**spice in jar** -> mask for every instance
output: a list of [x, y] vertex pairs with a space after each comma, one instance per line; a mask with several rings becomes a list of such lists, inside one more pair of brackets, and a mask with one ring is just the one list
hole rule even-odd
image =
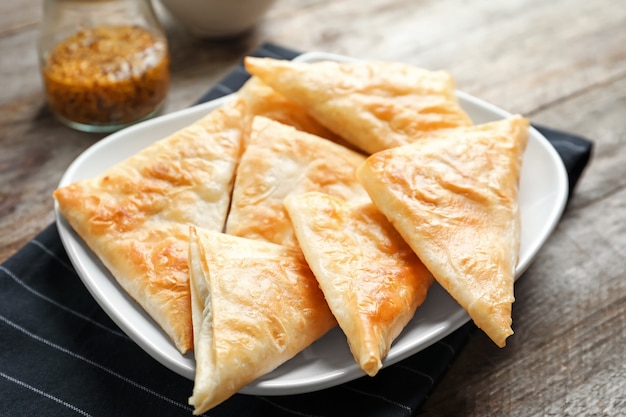
[[104, 25], [80, 30], [55, 46], [44, 59], [42, 70], [44, 83], [50, 107], [61, 118], [69, 122], [95, 126], [123, 126], [151, 115], [158, 109], [166, 96], [169, 85], [169, 57], [165, 40], [140, 27]]

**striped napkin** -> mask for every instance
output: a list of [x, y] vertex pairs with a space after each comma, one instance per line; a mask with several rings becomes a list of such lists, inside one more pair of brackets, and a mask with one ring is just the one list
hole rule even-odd
[[[186, 403], [194, 384], [164, 367], [148, 355], [117, 327], [92, 298], [75, 272], [60, 241], [56, 225], [52, 224], [0, 266], [0, 415], [16, 417], [25, 416], [190, 416], [193, 409]], [[468, 323], [441, 341], [407, 359], [384, 369], [375, 378], [365, 377], [331, 388], [311, 393], [286, 396], [257, 396], [237, 394], [204, 415], [218, 417], [305, 416], [411, 416], [417, 414], [422, 404], [460, 351], [474, 328], [473, 323]], [[588, 162], [593, 144], [586, 139], [561, 132], [539, 127], [560, 153], [567, 167], [572, 190]], [[241, 65], [201, 98], [201, 103], [237, 90], [248, 77]], [[252, 55], [291, 59], [299, 53], [267, 43]]]

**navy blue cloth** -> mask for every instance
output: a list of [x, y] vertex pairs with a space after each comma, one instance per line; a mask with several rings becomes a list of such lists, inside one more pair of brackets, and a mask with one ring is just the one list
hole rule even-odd
[[[16, 417], [27, 416], [190, 416], [193, 409], [186, 403], [194, 384], [162, 366], [143, 351], [117, 327], [92, 298], [75, 272], [60, 241], [56, 225], [52, 224], [0, 266], [0, 415]], [[476, 327], [470, 322], [439, 342], [416, 354], [379, 372], [375, 378], [365, 377], [331, 388], [311, 393], [286, 396], [256, 396], [237, 394], [204, 415], [219, 417], [308, 416], [409, 416], [417, 414], [424, 401], [463, 347], [469, 335]], [[553, 144], [566, 163], [572, 191], [589, 159], [593, 143], [584, 138], [542, 127], [538, 127]], [[210, 90], [200, 101], [210, 100], [236, 90], [249, 77], [240, 65], [231, 75]], [[274, 45], [265, 45], [253, 55], [291, 59], [299, 53]]]

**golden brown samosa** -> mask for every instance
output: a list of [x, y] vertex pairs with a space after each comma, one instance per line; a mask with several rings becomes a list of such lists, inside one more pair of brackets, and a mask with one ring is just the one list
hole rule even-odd
[[335, 326], [336, 322], [325, 301], [316, 281], [300, 251], [271, 243], [248, 239], [192, 227], [189, 252], [191, 301], [194, 327], [196, 370], [193, 393], [188, 402], [194, 406], [194, 414], [201, 414], [235, 394], [238, 390], [274, 369], [300, 352]]
[[512, 331], [511, 307], [514, 300], [513, 288], [520, 243], [520, 218], [518, 192], [523, 154], [528, 140], [528, 120], [520, 116], [515, 116], [503, 120], [453, 131], [407, 145], [374, 154], [358, 169], [358, 177], [376, 205], [387, 217], [438, 281], [467, 312], [474, 321], [501, 348]]
[[242, 144], [241, 118], [242, 110], [240, 103], [234, 101], [212, 112], [200, 120], [177, 132], [152, 144], [93, 178], [82, 180], [58, 189], [53, 193], [60, 212], [128, 294], [140, 304], [167, 334], [182, 353], [193, 347], [189, 294], [187, 256], [189, 224], [219, 231], [223, 229], [230, 201], [236, 166], [241, 154]]
[[246, 57], [245, 66], [247, 70], [287, 98], [303, 107], [323, 125], [359, 149], [368, 154], [412, 142], [432, 131], [471, 125], [471, 120], [459, 104], [455, 92], [453, 76], [447, 71], [430, 71], [407, 64], [395, 62], [342, 62], [326, 61], [307, 63], [266, 58]]
[[355, 360], [368, 375], [373, 376], [379, 371], [392, 343], [415, 314], [416, 309], [422, 304], [433, 281], [431, 274], [385, 217], [371, 202], [352, 204], [324, 193], [311, 192], [288, 196], [284, 201], [305, 258], [318, 281], [328, 303], [347, 339]]

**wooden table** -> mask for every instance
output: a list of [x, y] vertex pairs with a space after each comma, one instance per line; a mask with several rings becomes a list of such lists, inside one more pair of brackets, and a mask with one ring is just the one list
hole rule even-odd
[[[318, 50], [367, 58], [405, 61], [431, 69], [446, 68], [454, 74], [458, 88], [514, 112], [526, 115], [534, 122], [587, 136], [595, 141], [595, 154], [562, 220], [529, 270], [517, 283], [513, 317], [515, 333], [505, 349], [499, 349], [480, 332], [476, 331], [422, 410], [422, 415], [509, 416], [549, 415], [562, 416], [613, 416], [626, 413], [626, 7], [610, 0], [589, 1], [577, 0], [512, 0], [507, 2], [446, 0], [432, 1], [392, 0], [355, 1], [280, 0], [253, 34], [229, 41], [196, 40], [162, 13], [172, 49], [172, 83], [165, 113], [187, 107], [231, 69], [245, 55], [266, 40], [304, 51]], [[41, 13], [41, 1], [0, 2], [0, 257], [3, 261], [54, 220], [51, 194], [66, 168], [81, 152], [104, 136], [73, 131], [58, 123], [45, 106], [35, 47]]]

